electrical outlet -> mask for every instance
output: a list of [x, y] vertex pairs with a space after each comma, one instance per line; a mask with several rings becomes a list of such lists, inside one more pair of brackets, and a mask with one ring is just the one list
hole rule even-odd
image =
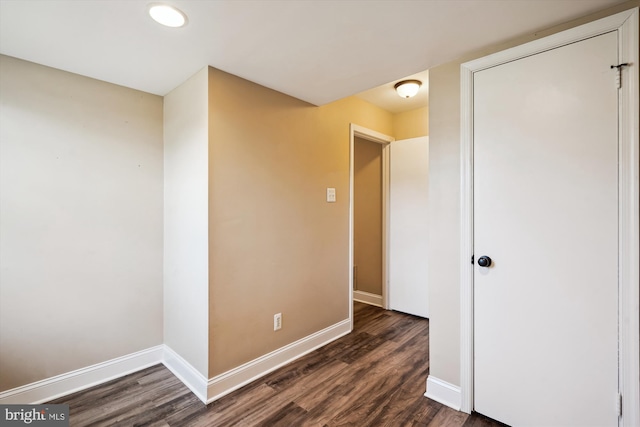
[[282, 314], [280, 313], [278, 313], [274, 315], [274, 331], [280, 330], [282, 327]]
[[336, 202], [336, 189], [334, 188], [327, 188], [326, 191], [326, 201], [332, 203]]

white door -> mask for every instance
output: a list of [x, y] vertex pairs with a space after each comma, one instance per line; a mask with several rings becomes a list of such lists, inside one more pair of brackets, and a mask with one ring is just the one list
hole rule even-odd
[[389, 305], [391, 309], [428, 318], [427, 253], [427, 207], [428, 185], [428, 136], [391, 142], [390, 148], [390, 191], [389, 294]]
[[[617, 426], [616, 396], [618, 389], [617, 333], [618, 329], [618, 180], [618, 115], [617, 90], [611, 65], [617, 64], [617, 33], [609, 33], [474, 73], [474, 410], [513, 426]], [[493, 259], [490, 268], [478, 266], [479, 257], [485, 255]]]

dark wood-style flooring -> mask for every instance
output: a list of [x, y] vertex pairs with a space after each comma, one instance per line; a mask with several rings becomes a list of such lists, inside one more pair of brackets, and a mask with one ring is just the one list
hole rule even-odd
[[70, 426], [281, 426], [286, 427], [309, 426], [394, 426], [498, 427], [503, 425], [477, 414], [469, 415], [455, 411], [423, 396], [429, 368], [428, 351], [428, 320], [363, 304], [356, 303], [353, 332], [230, 394], [207, 406], [199, 400], [162, 364], [51, 402], [70, 404]]

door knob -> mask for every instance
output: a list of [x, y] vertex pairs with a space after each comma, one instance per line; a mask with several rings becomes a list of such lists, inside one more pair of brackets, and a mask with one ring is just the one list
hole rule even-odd
[[478, 265], [482, 267], [490, 267], [492, 263], [492, 261], [490, 257], [486, 256], [481, 256], [478, 260]]

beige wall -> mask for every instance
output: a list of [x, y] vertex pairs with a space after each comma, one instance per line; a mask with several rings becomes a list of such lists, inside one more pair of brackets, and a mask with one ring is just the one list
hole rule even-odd
[[[209, 72], [209, 195], [210, 280], [209, 377], [214, 376], [348, 318], [349, 308], [348, 294], [349, 176], [349, 122], [355, 123], [386, 134], [392, 134], [392, 114], [356, 98], [349, 98], [321, 107], [317, 107], [210, 67]], [[273, 332], [273, 315], [280, 312], [284, 317], [281, 331]], [[326, 187], [336, 187], [337, 203], [326, 203]]]
[[354, 137], [354, 265], [357, 269], [357, 273], [354, 277], [355, 290], [363, 291], [377, 295], [382, 295], [382, 152], [383, 145], [375, 142], [365, 140], [359, 137]]
[[428, 106], [400, 113], [393, 114], [393, 134], [396, 140], [400, 140], [414, 138], [429, 135], [429, 119]]
[[162, 344], [162, 172], [162, 98], [152, 95], [4, 56], [0, 57], [0, 391], [9, 389]]
[[430, 179], [429, 188], [430, 200], [429, 247], [430, 319], [430, 375], [456, 385], [460, 385], [460, 369], [459, 346], [460, 339], [459, 308], [459, 263], [460, 259], [459, 242], [460, 235], [459, 220], [460, 153], [459, 148], [460, 104], [460, 64], [464, 62], [496, 52], [640, 5], [640, 1], [634, 0], [597, 14], [502, 44], [489, 47], [456, 61], [430, 69], [429, 88], [430, 92], [429, 109], [430, 139]]
[[164, 342], [206, 377], [208, 373], [208, 327], [209, 311], [208, 222], [208, 67], [206, 67], [164, 97], [164, 326]]

